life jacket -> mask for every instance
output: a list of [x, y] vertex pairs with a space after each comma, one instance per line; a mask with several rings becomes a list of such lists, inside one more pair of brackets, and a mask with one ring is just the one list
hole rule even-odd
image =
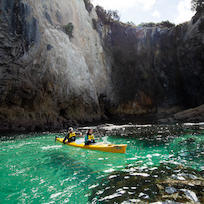
[[76, 136], [75, 132], [71, 132], [73, 133], [69, 133], [69, 138], [71, 138]]
[[94, 135], [92, 134], [90, 135], [88, 135], [88, 140], [94, 140]]

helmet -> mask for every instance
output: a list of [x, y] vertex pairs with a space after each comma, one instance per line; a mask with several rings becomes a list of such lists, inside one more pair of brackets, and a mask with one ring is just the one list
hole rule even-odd
[[73, 128], [71, 127], [69, 127], [69, 131], [73, 131]]

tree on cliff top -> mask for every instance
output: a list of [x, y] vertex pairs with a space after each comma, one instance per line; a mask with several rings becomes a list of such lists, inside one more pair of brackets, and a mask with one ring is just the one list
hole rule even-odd
[[175, 24], [168, 21], [163, 21], [159, 23], [150, 22], [148, 23], [142, 23], [137, 26], [146, 27], [163, 27], [170, 28], [175, 26]]
[[103, 23], [108, 24], [112, 22], [116, 22], [120, 21], [120, 17], [118, 11], [116, 10], [108, 10], [108, 11], [104, 9], [104, 8], [100, 6], [96, 6], [96, 12], [99, 18], [101, 19]]
[[198, 12], [204, 10], [204, 1], [202, 0], [191, 0], [192, 8], [193, 11], [197, 11]]

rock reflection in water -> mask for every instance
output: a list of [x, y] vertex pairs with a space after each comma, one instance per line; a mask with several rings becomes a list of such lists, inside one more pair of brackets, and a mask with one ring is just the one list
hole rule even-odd
[[180, 202], [184, 203], [189, 202], [195, 203], [196, 202], [204, 203], [204, 172], [200, 172], [189, 168], [188, 169], [181, 166], [177, 166], [170, 164], [162, 164], [158, 167], [150, 168], [141, 168], [135, 167], [127, 168], [121, 172], [114, 172], [101, 182], [99, 186], [92, 190], [91, 196], [89, 198], [90, 203], [131, 203], [148, 202], [167, 201]]

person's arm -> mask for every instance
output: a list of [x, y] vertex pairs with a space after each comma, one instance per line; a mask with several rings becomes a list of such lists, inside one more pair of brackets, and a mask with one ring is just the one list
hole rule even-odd
[[75, 132], [76, 135], [80, 137], [82, 137], [83, 136], [81, 132]]
[[66, 133], [65, 136], [66, 139], [69, 138], [69, 133]]
[[86, 133], [85, 138], [85, 142], [89, 141], [88, 140], [88, 135]]

